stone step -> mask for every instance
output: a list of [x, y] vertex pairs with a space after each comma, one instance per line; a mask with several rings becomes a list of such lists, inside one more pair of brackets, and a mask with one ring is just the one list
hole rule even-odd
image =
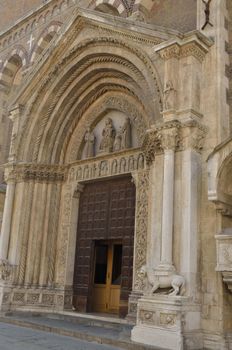
[[100, 327], [110, 329], [114, 329], [126, 332], [131, 330], [131, 329], [135, 324], [132, 322], [118, 317], [113, 315], [99, 314], [91, 314], [65, 311], [53, 313], [49, 312], [42, 312], [35, 309], [30, 309], [30, 311], [20, 311], [8, 312], [4, 313], [5, 316], [16, 317], [26, 317], [30, 316], [37, 317], [45, 316], [48, 319], [61, 320], [70, 322], [82, 325]]
[[114, 346], [119, 349], [138, 350], [147, 350], [149, 349], [158, 350], [158, 348], [132, 342], [130, 338], [130, 333], [133, 326], [127, 322], [122, 322], [123, 320], [113, 320], [103, 316], [101, 320], [98, 316], [91, 315], [91, 317], [84, 317], [83, 314], [76, 316], [60, 314], [51, 314], [16, 312], [18, 313], [6, 313], [0, 316], [0, 322], [6, 323], [28, 328], [73, 337], [85, 341]]

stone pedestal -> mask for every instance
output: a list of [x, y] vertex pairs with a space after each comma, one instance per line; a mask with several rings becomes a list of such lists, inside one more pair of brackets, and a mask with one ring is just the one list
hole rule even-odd
[[138, 302], [137, 323], [135, 327], [133, 328], [131, 337], [133, 342], [143, 343], [151, 346], [155, 346], [161, 349], [179, 350], [188, 349], [200, 349], [202, 340], [199, 334], [200, 324], [200, 309], [197, 305], [193, 305], [190, 298], [178, 296], [171, 297], [157, 294], [156, 296], [143, 296]]

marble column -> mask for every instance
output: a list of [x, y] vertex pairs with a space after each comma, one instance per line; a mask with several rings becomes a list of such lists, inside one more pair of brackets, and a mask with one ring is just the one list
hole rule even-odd
[[167, 129], [163, 129], [160, 135], [161, 145], [164, 151], [164, 161], [163, 184], [163, 193], [162, 216], [162, 224], [161, 247], [161, 254], [160, 263], [157, 270], [168, 271], [174, 271], [175, 269], [173, 265], [173, 220], [174, 198], [174, 187], [175, 155], [175, 151], [177, 140], [178, 133], [176, 128], [169, 128]]
[[15, 192], [15, 182], [12, 178], [12, 180], [9, 180], [7, 186], [5, 203], [3, 217], [1, 233], [0, 240], [0, 259], [4, 259], [3, 260], [7, 259], [8, 255], [8, 251], [10, 235], [11, 227], [11, 223], [13, 208], [13, 204]]

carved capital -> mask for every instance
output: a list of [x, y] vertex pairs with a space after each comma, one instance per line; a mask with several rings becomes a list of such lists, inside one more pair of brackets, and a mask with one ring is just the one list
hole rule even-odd
[[199, 123], [195, 121], [191, 121], [182, 125], [180, 140], [181, 148], [186, 149], [192, 149], [200, 153], [202, 151], [207, 131], [207, 128]]
[[158, 125], [153, 128], [147, 131], [145, 137], [143, 145], [144, 150], [147, 162], [150, 163], [154, 160], [156, 154], [161, 153], [166, 150], [171, 150], [175, 151], [179, 145], [180, 137], [180, 131], [181, 124], [177, 121], [173, 121]]
[[179, 133], [177, 128], [175, 126], [174, 128], [166, 129], [166, 128], [162, 130], [158, 133], [158, 136], [160, 140], [161, 146], [164, 151], [168, 150], [172, 150], [175, 151], [179, 141]]
[[5, 169], [5, 180], [8, 184], [8, 182], [21, 182], [25, 181], [46, 182], [63, 182], [66, 177], [66, 170], [65, 166], [53, 165], [38, 164], [28, 163], [20, 163], [18, 164], [8, 164]]

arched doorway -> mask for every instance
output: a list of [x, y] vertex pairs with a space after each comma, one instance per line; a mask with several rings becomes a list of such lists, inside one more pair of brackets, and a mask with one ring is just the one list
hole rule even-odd
[[131, 180], [131, 176], [125, 176], [108, 179], [103, 181], [90, 182], [86, 184], [80, 197], [76, 247], [76, 252], [74, 276], [74, 306], [79, 311], [87, 311], [115, 313], [124, 316], [127, 312], [128, 297], [132, 288], [133, 262], [134, 231], [135, 211], [135, 187]]

